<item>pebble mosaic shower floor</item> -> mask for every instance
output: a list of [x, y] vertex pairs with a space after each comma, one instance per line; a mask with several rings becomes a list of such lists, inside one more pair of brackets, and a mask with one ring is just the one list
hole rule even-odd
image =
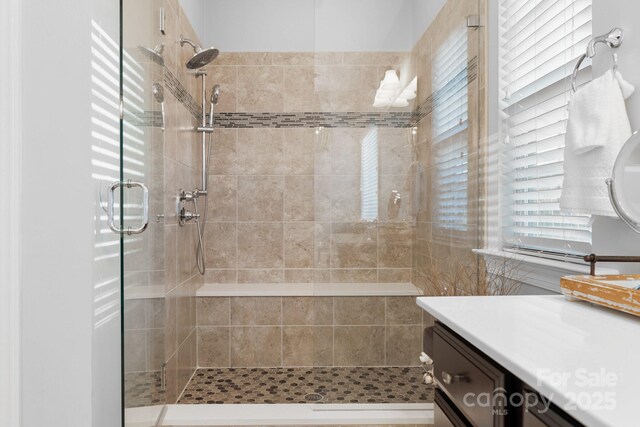
[[[422, 383], [423, 369], [415, 367], [370, 367], [328, 368], [319, 367], [315, 368], [199, 368], [177, 402], [181, 404], [230, 404], [253, 403], [269, 404], [286, 403], [432, 403], [434, 396], [433, 388]], [[150, 373], [128, 374], [126, 380], [126, 407], [136, 407], [163, 404], [165, 397], [161, 387], [159, 371]]]
[[274, 404], [283, 403], [433, 403], [433, 388], [422, 383], [423, 370], [418, 367], [373, 367], [327, 368], [252, 368], [198, 369], [177, 403], [188, 404], [230, 404], [253, 403]]

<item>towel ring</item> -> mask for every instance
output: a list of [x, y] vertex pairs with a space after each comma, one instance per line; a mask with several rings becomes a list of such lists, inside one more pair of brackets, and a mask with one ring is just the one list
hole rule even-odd
[[[580, 68], [585, 59], [594, 57], [596, 53], [596, 46], [601, 43], [606, 45], [611, 48], [618, 48], [622, 44], [623, 36], [623, 30], [619, 28], [614, 28], [608, 33], [604, 35], [596, 37], [589, 42], [586, 51], [578, 60], [573, 72], [571, 82], [572, 90], [575, 94], [577, 90], [576, 83]], [[614, 66], [617, 71], [617, 56], [614, 56]]]

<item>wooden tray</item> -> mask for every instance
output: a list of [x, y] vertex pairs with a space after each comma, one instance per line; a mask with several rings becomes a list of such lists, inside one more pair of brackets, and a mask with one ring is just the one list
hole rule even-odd
[[612, 275], [610, 276], [569, 276], [561, 278], [561, 287], [562, 293], [566, 296], [575, 298], [635, 315], [640, 317], [640, 290], [633, 289], [640, 284], [640, 275]]

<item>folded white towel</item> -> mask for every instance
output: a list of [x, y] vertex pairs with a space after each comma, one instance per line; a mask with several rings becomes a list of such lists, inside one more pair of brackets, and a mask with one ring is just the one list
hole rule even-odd
[[618, 153], [631, 134], [631, 129], [624, 101], [634, 92], [634, 87], [623, 79], [620, 73], [609, 71], [602, 76], [593, 80], [573, 95], [569, 107], [569, 114], [565, 144], [564, 171], [564, 180], [560, 206], [562, 210], [578, 213], [616, 217], [609, 199], [606, 180], [610, 176]]

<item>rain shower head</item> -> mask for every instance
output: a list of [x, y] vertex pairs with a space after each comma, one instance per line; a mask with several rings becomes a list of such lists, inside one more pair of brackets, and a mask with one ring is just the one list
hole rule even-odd
[[149, 59], [158, 65], [163, 66], [164, 64], [163, 52], [164, 50], [164, 44], [159, 44], [153, 49], [143, 46], [138, 46], [139, 50]]
[[215, 59], [219, 55], [219, 50], [213, 47], [205, 49], [195, 45], [190, 39], [184, 38], [181, 34], [179, 42], [182, 47], [185, 43], [191, 45], [195, 53], [187, 62], [185, 66], [189, 69], [197, 69], [202, 67], [206, 65]]

